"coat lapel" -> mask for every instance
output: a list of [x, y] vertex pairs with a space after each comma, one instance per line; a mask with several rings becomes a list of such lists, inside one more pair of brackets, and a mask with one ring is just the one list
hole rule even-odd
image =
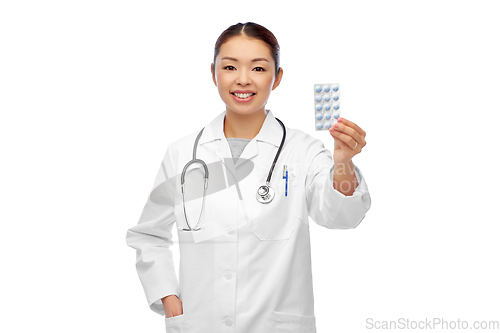
[[[259, 144], [271, 144], [278, 148], [281, 142], [283, 134], [283, 129], [269, 109], [264, 122], [259, 132], [247, 145], [235, 165], [228, 142], [223, 131], [223, 124], [227, 110], [224, 110], [212, 121], [207, 125], [200, 139], [199, 144], [203, 145], [211, 142], [215, 144], [215, 153], [219, 159], [233, 175], [236, 179], [237, 174], [236, 169], [249, 160], [256, 162], [255, 158], [259, 153]], [[265, 156], [267, 162], [268, 157], [270, 166], [275, 157]]]

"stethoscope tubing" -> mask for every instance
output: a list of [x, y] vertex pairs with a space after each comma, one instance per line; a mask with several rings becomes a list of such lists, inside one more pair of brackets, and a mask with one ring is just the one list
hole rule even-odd
[[[202, 160], [196, 158], [196, 152], [199, 140], [203, 132], [204, 128], [198, 133], [193, 149], [193, 159], [185, 165], [181, 174], [181, 188], [183, 203], [183, 209], [188, 229], [183, 229], [183, 231], [196, 231], [200, 230], [199, 225], [203, 211], [206, 194], [206, 190], [208, 187], [209, 172], [206, 163]], [[185, 173], [188, 167], [195, 163], [200, 163], [204, 166], [205, 176], [204, 191], [203, 196], [202, 207], [198, 221], [194, 229], [192, 229], [188, 221], [185, 206], [184, 190], [185, 178]], [[286, 130], [284, 124], [277, 118], [275, 118], [280, 124], [283, 130], [283, 134], [281, 142], [268, 174], [265, 185], [260, 186], [256, 195], [259, 202], [266, 204], [272, 201], [274, 197], [274, 191], [270, 185], [270, 182], [275, 165], [283, 147], [286, 137]]]

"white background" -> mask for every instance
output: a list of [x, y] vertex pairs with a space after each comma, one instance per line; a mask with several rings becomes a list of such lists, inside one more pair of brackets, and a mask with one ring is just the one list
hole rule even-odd
[[342, 115], [367, 131], [367, 146], [352, 161], [362, 169], [372, 197], [372, 207], [359, 227], [353, 230], [328, 230], [310, 221], [317, 332], [365, 332], [367, 317], [379, 321], [406, 318], [417, 321], [435, 317], [450, 321], [500, 320], [499, 255], [498, 137], [500, 70], [498, 1], [323, 1], [317, 2], [215, 1], [9, 1], [0, 3], [1, 219], [1, 332], [26, 332], [46, 330], [53, 332], [164, 332], [163, 318], [150, 311], [135, 269], [135, 252], [125, 244], [126, 230], [137, 223], [168, 143], [202, 128], [225, 108], [209, 73], [215, 41], [223, 30], [235, 23], [251, 21], [264, 25], [276, 35], [281, 47], [282, 83], [272, 94], [267, 106], [289, 127], [300, 129], [322, 140], [328, 149], [333, 150], [333, 139], [328, 132], [314, 132], [313, 83], [339, 82], [341, 86]]

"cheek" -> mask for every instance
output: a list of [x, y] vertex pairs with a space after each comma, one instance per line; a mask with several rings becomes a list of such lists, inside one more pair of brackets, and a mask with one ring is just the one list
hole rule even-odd
[[216, 77], [217, 82], [219, 91], [227, 91], [228, 89], [228, 79], [224, 75], [220, 75]]
[[263, 83], [262, 83], [265, 88], [269, 87], [269, 90], [273, 89], [272, 88], [272, 86], [274, 82], [272, 75], [271, 77], [268, 77], [264, 78]]

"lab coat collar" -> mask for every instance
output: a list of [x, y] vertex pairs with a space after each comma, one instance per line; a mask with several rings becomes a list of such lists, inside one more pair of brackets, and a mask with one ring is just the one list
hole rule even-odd
[[[283, 129], [274, 116], [271, 110], [267, 110], [268, 112], [264, 122], [258, 134], [250, 141], [259, 141], [271, 144], [278, 148], [281, 142], [283, 134]], [[199, 141], [199, 144], [203, 144], [215, 140], [227, 140], [223, 131], [223, 126], [224, 118], [226, 114], [226, 109], [207, 125]]]
[[258, 155], [259, 151], [257, 142], [261, 143], [262, 142], [273, 145], [277, 148], [279, 148], [283, 135], [283, 129], [269, 109], [263, 124], [258, 134], [248, 143], [240, 157], [234, 165], [234, 163], [228, 142], [223, 131], [223, 126], [224, 118], [226, 114], [226, 110], [225, 110], [206, 126], [199, 141], [200, 146], [207, 143], [215, 141], [215, 151], [220, 160], [227, 166], [232, 173], [236, 176], [236, 169], [242, 164]]

